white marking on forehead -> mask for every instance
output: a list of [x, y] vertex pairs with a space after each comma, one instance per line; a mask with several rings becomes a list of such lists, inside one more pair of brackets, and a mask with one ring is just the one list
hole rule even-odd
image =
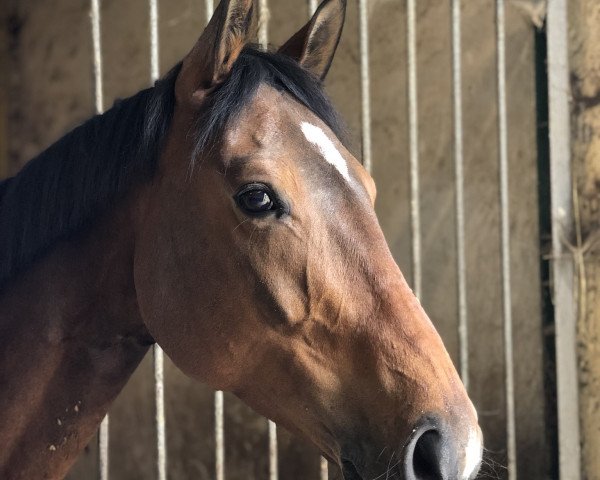
[[467, 445], [465, 451], [465, 465], [462, 476], [463, 480], [468, 480], [481, 461], [482, 453], [482, 444], [481, 439], [475, 430], [470, 430]]
[[317, 147], [327, 162], [334, 166], [343, 177], [348, 181], [350, 181], [350, 177], [347, 163], [332, 141], [321, 128], [307, 122], [301, 122], [301, 128], [303, 133], [307, 140]]

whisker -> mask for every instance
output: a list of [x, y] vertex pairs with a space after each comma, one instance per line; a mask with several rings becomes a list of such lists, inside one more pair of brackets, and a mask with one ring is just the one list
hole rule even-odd
[[248, 240], [248, 244], [250, 245], [252, 238], [252, 237], [257, 229], [258, 228], [257, 225], [255, 225], [252, 231]]
[[377, 457], [376, 458], [375, 463], [377, 463], [382, 455], [388, 447], [386, 445], [381, 451]]
[[389, 476], [392, 469], [393, 469], [399, 464], [401, 460], [400, 459], [395, 463], [392, 465], [390, 465], [394, 457], [394, 456], [397, 452], [393, 451], [388, 462], [388, 467], [387, 465], [386, 471], [371, 479], [372, 480], [378, 480], [382, 478], [385, 474], [385, 480], [389, 480], [393, 479], [396, 475], [395, 471], [392, 475], [392, 477]]
[[396, 452], [392, 452], [392, 454], [389, 459], [386, 471], [386, 480], [389, 480], [389, 477], [390, 467], [393, 457], [395, 453]]
[[[400, 464], [401, 460], [400, 457], [394, 464], [388, 467], [389, 471], [393, 470], [394, 469]], [[396, 476], [396, 472], [393, 472], [392, 477], [389, 478], [394, 478]]]
[[507, 467], [501, 463], [490, 456], [492, 454], [503, 453], [501, 452], [494, 452], [488, 449], [484, 448], [484, 455], [481, 462], [482, 468], [477, 477], [479, 479], [483, 479], [488, 478], [496, 480], [500, 480], [502, 478], [501, 471], [506, 471]]
[[245, 223], [251, 219], [248, 218], [244, 220], [237, 225], [232, 231], [232, 233], [236, 231], [235, 230]]

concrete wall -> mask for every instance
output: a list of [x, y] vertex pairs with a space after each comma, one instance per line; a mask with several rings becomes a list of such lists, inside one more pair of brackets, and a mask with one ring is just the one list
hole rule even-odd
[[575, 226], [579, 239], [572, 239], [582, 255], [577, 265], [579, 310], [578, 327], [581, 432], [584, 478], [591, 480], [600, 480], [600, 380], [600, 193], [600, 28], [600, 4], [593, 0], [575, 0], [569, 4], [571, 69], [572, 79], [573, 140], [574, 196], [576, 200], [576, 215]]
[[[505, 417], [498, 198], [498, 154], [493, 1], [463, 3], [466, 221], [468, 302], [472, 396], [479, 411], [491, 459], [501, 465], [505, 463]], [[517, 433], [520, 477], [531, 479], [550, 478], [545, 411], [537, 189], [534, 46], [532, 26], [521, 10], [509, 3], [507, 10], [507, 50], [513, 305], [516, 376]], [[13, 173], [29, 158], [93, 113], [91, 47], [87, 2], [68, 0], [3, 0], [4, 28], [10, 48], [6, 65], [8, 113], [8, 166]], [[442, 335], [454, 360], [458, 360], [453, 158], [452, 151], [451, 58], [449, 1], [422, 0], [418, 2], [418, 73], [423, 235], [424, 305]], [[407, 277], [411, 278], [406, 96], [405, 2], [394, 0], [371, 0], [370, 6], [374, 174], [379, 190], [377, 210], [392, 251]], [[166, 390], [170, 479], [213, 478], [212, 392], [188, 380], [168, 363]], [[149, 83], [148, 13], [146, 0], [102, 0], [105, 96], [109, 107], [113, 99], [134, 93]], [[154, 449], [151, 361], [144, 361], [111, 411], [111, 473], [115, 479], [153, 479]], [[230, 395], [226, 396], [227, 479], [267, 479], [267, 423]], [[345, 35], [326, 85], [355, 137], [355, 152], [360, 152], [360, 93], [356, 2], [350, 1]], [[180, 59], [198, 36], [205, 21], [203, 2], [195, 0], [160, 1], [161, 66], [163, 72]], [[318, 454], [282, 432], [280, 440], [280, 470], [282, 479], [318, 478]], [[277, 45], [302, 24], [307, 14], [305, 3], [297, 0], [272, 0], [271, 40]], [[92, 478], [96, 453], [91, 445], [71, 474], [72, 479]], [[505, 469], [496, 465], [493, 476], [504, 479]]]

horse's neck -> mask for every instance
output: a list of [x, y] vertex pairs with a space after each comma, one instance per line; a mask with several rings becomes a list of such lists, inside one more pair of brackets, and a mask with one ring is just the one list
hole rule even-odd
[[85, 238], [62, 243], [47, 256], [0, 293], [0, 479], [62, 478], [81, 450], [87, 444], [110, 405], [144, 355], [152, 341], [142, 322], [137, 306], [133, 278], [133, 232], [125, 214], [98, 223]]

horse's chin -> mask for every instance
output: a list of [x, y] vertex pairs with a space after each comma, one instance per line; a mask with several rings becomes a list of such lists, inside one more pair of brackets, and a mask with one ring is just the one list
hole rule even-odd
[[357, 466], [353, 462], [349, 460], [343, 459], [342, 462], [342, 468], [343, 476], [344, 480], [364, 480], [365, 478], [358, 470]]
[[344, 480], [366, 480], [374, 478], [376, 479], [405, 480], [405, 476], [397, 465], [395, 465], [388, 469], [385, 474], [381, 473], [378, 475], [373, 474], [373, 472], [365, 473], [366, 472], [361, 473], [355, 464], [351, 461], [346, 459], [342, 459], [342, 471]]

